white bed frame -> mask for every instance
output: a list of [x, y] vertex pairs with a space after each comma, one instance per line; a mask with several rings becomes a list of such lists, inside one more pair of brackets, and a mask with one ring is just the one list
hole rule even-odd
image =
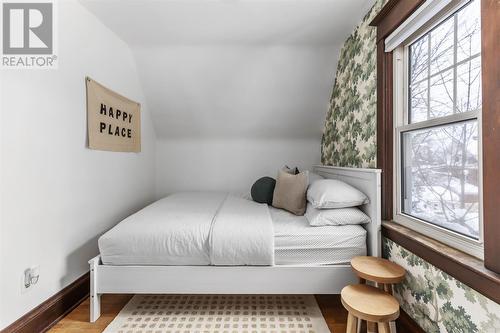
[[[349, 264], [325, 266], [182, 266], [119, 266], [103, 265], [99, 255], [89, 261], [90, 267], [90, 321], [95, 322], [100, 316], [100, 298], [102, 294], [114, 293], [181, 294], [338, 294], [344, 286], [355, 282], [356, 278]], [[347, 168], [324, 166], [315, 166], [313, 171], [327, 178], [339, 179], [359, 189], [369, 197], [370, 202], [362, 206], [362, 210], [371, 217], [371, 222], [365, 226], [367, 233], [367, 250], [369, 255], [380, 256], [381, 252], [381, 171], [376, 169]]]

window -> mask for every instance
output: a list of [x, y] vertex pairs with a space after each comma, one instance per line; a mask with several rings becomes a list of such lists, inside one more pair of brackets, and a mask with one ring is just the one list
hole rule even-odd
[[396, 183], [395, 204], [395, 220], [407, 226], [478, 257], [482, 257], [481, 186], [480, 118], [481, 114], [481, 79], [480, 0], [473, 0], [445, 10], [427, 24], [425, 30], [416, 32], [417, 37], [405, 42], [395, 50], [395, 156]]

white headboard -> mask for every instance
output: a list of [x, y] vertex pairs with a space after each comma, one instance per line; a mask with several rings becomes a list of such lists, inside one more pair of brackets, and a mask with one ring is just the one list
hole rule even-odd
[[314, 172], [326, 178], [333, 179], [338, 179], [355, 187], [367, 195], [370, 200], [370, 202], [360, 207], [371, 219], [371, 223], [364, 226], [367, 231], [367, 247], [368, 255], [381, 257], [381, 170], [377, 169], [351, 168], [342, 167], [324, 166], [318, 165], [313, 168]]

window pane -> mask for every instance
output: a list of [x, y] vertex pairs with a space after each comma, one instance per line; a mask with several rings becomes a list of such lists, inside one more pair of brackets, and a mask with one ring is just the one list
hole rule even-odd
[[480, 109], [482, 104], [481, 81], [481, 57], [477, 57], [462, 64], [457, 67], [457, 112], [466, 112]]
[[[480, 47], [480, 0], [473, 0], [443, 21], [415, 42], [409, 46], [408, 115], [407, 119], [409, 123], [419, 122], [463, 112], [479, 110], [481, 106]], [[427, 96], [423, 96], [423, 90], [427, 90]]]
[[458, 44], [457, 45], [457, 57], [459, 62], [474, 55], [478, 54], [481, 50], [480, 31], [481, 26], [480, 23], [480, 0], [472, 1], [472, 2], [459, 11], [457, 15], [458, 20], [457, 35]]
[[410, 46], [410, 84], [420, 81], [428, 77], [428, 49], [429, 48], [428, 41], [428, 37], [427, 35], [420, 39]]
[[478, 129], [476, 120], [402, 133], [402, 207], [403, 213], [467, 236], [475, 239], [479, 239], [479, 231], [478, 188], [479, 184], [478, 169]]
[[410, 88], [411, 117], [412, 121], [421, 121], [425, 120], [429, 118], [428, 111], [428, 88], [427, 90], [428, 81], [424, 80], [417, 83]]
[[454, 70], [450, 69], [431, 78], [430, 83], [430, 118], [434, 118], [441, 117], [453, 114], [453, 71]]
[[454, 61], [454, 17], [452, 16], [435, 28], [431, 33], [431, 46], [430, 50], [431, 56], [430, 71], [432, 75], [453, 65]]

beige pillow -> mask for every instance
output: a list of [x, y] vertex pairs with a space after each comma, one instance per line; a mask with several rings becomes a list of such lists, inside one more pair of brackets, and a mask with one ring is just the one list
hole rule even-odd
[[306, 208], [306, 193], [308, 186], [308, 170], [295, 175], [290, 174], [282, 170], [279, 170], [274, 191], [272, 205], [277, 208], [282, 208], [296, 215], [304, 215]]

